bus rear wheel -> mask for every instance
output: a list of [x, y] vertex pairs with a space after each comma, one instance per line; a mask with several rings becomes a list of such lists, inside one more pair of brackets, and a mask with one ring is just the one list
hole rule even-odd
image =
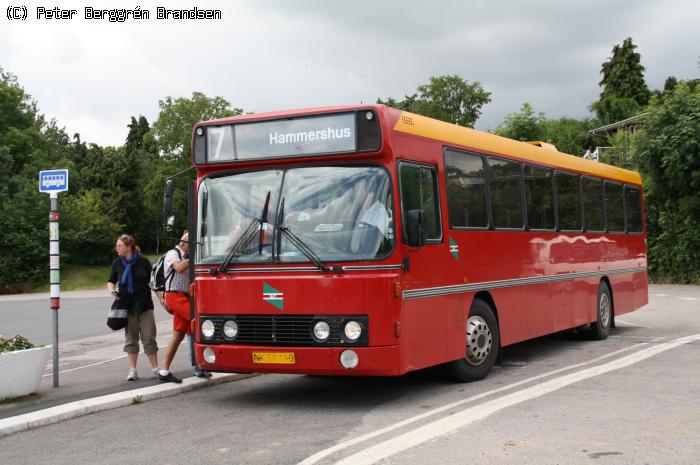
[[605, 281], [601, 281], [597, 296], [597, 321], [591, 324], [589, 335], [592, 339], [599, 340], [607, 339], [613, 317], [613, 308], [610, 288]]
[[480, 299], [474, 299], [466, 323], [466, 352], [465, 357], [446, 364], [448, 376], [453, 380], [459, 382], [467, 382], [479, 380], [485, 378], [495, 364], [500, 346], [500, 337], [498, 325], [494, 312], [488, 303]]

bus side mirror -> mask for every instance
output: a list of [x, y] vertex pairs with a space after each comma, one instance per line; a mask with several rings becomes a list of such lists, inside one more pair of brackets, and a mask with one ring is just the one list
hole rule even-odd
[[163, 201], [164, 229], [168, 230], [172, 230], [175, 223], [175, 219], [172, 213], [172, 196], [173, 188], [174, 184], [172, 179], [168, 179], [165, 184]]
[[412, 247], [420, 247], [424, 245], [423, 210], [408, 210], [406, 221], [408, 245]]

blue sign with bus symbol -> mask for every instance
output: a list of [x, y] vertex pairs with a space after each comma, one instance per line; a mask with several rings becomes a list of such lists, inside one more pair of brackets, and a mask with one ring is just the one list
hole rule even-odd
[[68, 170], [52, 170], [48, 171], [40, 171], [39, 176], [39, 188], [40, 192], [60, 192], [68, 190]]

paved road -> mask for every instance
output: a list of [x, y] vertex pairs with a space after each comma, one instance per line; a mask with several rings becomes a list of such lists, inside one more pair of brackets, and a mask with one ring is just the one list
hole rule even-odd
[[[61, 305], [59, 312], [59, 342], [68, 341], [106, 334], [112, 332], [106, 325], [107, 314], [112, 301], [104, 289], [92, 291], [67, 292], [62, 294]], [[20, 334], [26, 336], [33, 342], [44, 345], [52, 343], [52, 311], [49, 307], [49, 294], [31, 294], [16, 296], [0, 296], [0, 335], [9, 336]], [[164, 311], [156, 300], [156, 321], [164, 321], [173, 318]]]
[[0, 439], [0, 463], [55, 464], [92, 463], [124, 464], [211, 463], [261, 464], [330, 463], [353, 464], [455, 464], [698, 464], [700, 456], [700, 286], [652, 286], [648, 307], [617, 319], [618, 326], [606, 341], [583, 341], [568, 333], [507, 347], [503, 363], [483, 382], [453, 385], [440, 377], [436, 370], [427, 370], [397, 378], [337, 378], [266, 375], [175, 397], [96, 414]]

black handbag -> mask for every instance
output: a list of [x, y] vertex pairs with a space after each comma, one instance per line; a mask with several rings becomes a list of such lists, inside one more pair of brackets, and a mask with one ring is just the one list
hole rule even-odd
[[115, 299], [108, 314], [107, 322], [107, 326], [111, 329], [115, 331], [126, 328], [128, 320], [128, 312], [126, 306], [126, 299]]

